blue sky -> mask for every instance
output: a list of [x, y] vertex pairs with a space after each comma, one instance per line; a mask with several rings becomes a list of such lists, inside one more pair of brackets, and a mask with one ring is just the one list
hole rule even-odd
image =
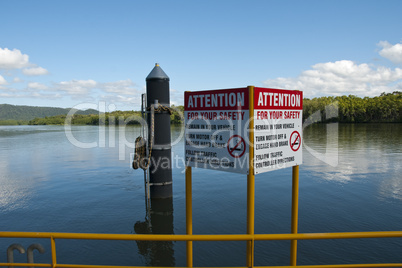
[[98, 104], [103, 101], [109, 109], [128, 110], [139, 110], [139, 95], [145, 91], [145, 78], [157, 61], [170, 78], [171, 104], [183, 105], [184, 91], [231, 88], [252, 85], [266, 87], [302, 90], [307, 98], [342, 95], [376, 96], [384, 92], [402, 91], [402, 1], [208, 1], [35, 1], [10, 1], [0, 0], [0, 103], [41, 106], [71, 107], [84, 103]]

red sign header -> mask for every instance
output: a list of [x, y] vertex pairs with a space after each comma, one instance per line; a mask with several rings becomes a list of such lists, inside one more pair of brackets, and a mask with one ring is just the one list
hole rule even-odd
[[[236, 89], [210, 90], [191, 92], [185, 92], [185, 103], [184, 107], [185, 111], [220, 110], [249, 110], [249, 93], [248, 88], [238, 88]], [[303, 104], [303, 95], [302, 91], [287, 90], [281, 89], [264, 88], [254, 87], [254, 109], [263, 110], [302, 110]]]
[[302, 110], [303, 104], [303, 96], [302, 91], [286, 90], [279, 89], [261, 88], [256, 87], [254, 91], [254, 109], [280, 110]]
[[209, 90], [204, 91], [190, 92], [185, 92], [184, 99], [184, 111], [201, 110], [249, 110], [249, 95], [248, 88], [239, 88], [237, 89]]

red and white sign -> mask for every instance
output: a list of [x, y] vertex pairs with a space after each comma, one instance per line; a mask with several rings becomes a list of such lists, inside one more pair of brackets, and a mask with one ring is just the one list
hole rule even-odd
[[248, 132], [245, 126], [249, 119], [249, 95], [248, 88], [240, 88], [236, 89], [213, 90], [193, 92], [185, 92], [185, 105], [184, 109], [185, 123], [185, 157], [187, 166], [199, 167], [246, 174], [248, 171], [248, 139]]
[[302, 138], [302, 118], [303, 96], [301, 91], [282, 90], [278, 89], [260, 88], [255, 88], [254, 93], [254, 156], [255, 174], [302, 164], [302, 152], [301, 148]]
[[[238, 88], [236, 89], [213, 90], [193, 92], [185, 92], [185, 105], [184, 109], [185, 123], [185, 157], [187, 166], [198, 167], [241, 173], [249, 173], [249, 133], [248, 126], [250, 117], [249, 104], [249, 88]], [[255, 174], [302, 164], [302, 152], [301, 148], [302, 138], [302, 118], [303, 96], [301, 91], [261, 88], [255, 87], [254, 92], [254, 99], [252, 100], [254, 108], [254, 136], [253, 146], [254, 154], [254, 170]]]

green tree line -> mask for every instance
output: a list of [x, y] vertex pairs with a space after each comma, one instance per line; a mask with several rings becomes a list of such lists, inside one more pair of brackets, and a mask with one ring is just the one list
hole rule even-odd
[[[67, 117], [67, 115], [61, 115], [42, 118], [36, 118], [28, 122], [29, 125], [62, 125], [68, 123], [74, 125], [123, 125], [121, 124], [130, 125], [139, 125], [141, 121], [141, 112], [137, 111], [115, 111], [108, 113], [101, 113], [85, 115], [79, 114], [75, 114], [71, 117]], [[176, 106], [171, 107], [173, 112], [170, 117], [171, 119], [171, 124], [179, 124], [183, 123], [182, 116], [184, 110], [184, 106]]]
[[303, 119], [306, 120], [326, 122], [360, 123], [389, 122], [402, 122], [402, 92], [396, 91], [392, 93], [383, 93], [379, 96], [375, 97], [367, 97], [361, 98], [353, 95], [332, 97], [324, 97], [309, 99], [303, 99]]
[[[353, 95], [345, 96], [338, 96], [322, 97], [310, 99], [306, 98], [303, 99], [303, 120], [309, 120], [313, 122], [333, 122], [356, 123], [385, 122], [397, 122], [402, 123], [402, 92], [397, 91], [392, 93], [384, 93], [379, 96], [361, 98]], [[36, 125], [62, 125], [66, 122], [76, 125], [97, 125], [101, 124], [108, 125], [116, 125], [121, 124], [134, 125], [139, 124], [141, 115], [140, 111], [113, 111], [115, 112], [101, 114], [95, 113], [85, 115], [77, 113], [66, 121], [66, 115], [49, 116], [42, 118], [36, 118], [30, 121], [24, 120], [0, 120], [0, 125], [19, 125], [23, 124]], [[172, 106], [173, 110], [171, 117], [171, 124], [182, 124], [183, 120], [182, 115], [184, 110], [184, 106]]]
[[[43, 118], [47, 116], [50, 117], [60, 115], [65, 115], [72, 109], [68, 108], [46, 107], [41, 107], [18, 105], [0, 104], [0, 120], [3, 121], [12, 120], [16, 120], [11, 122], [19, 122], [17, 121], [23, 122], [31, 120], [35, 118]], [[84, 111], [80, 110], [76, 110], [76, 114], [82, 114], [86, 115], [90, 114], [97, 113], [97, 110], [89, 109]]]
[[7, 120], [0, 120], [0, 125], [26, 125], [30, 122], [27, 120], [21, 120], [9, 119]]

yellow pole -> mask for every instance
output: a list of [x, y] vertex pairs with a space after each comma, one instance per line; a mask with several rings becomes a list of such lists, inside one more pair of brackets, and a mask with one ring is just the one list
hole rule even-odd
[[52, 263], [52, 267], [55, 268], [57, 264], [56, 253], [56, 247], [55, 240], [53, 236], [51, 236], [51, 247]]
[[[249, 170], [247, 178], [247, 234], [254, 235], [255, 215], [255, 187], [254, 164], [253, 160], [254, 158], [254, 86], [248, 86], [249, 92], [249, 166], [248, 164]], [[254, 240], [247, 242], [247, 267], [253, 267], [254, 263]]]
[[[299, 166], [297, 165], [292, 167], [292, 210], [291, 229], [291, 233], [293, 234], [297, 234], [298, 232], [298, 210], [299, 188]], [[297, 260], [297, 240], [291, 240], [291, 248], [290, 265], [292, 266], [296, 266]]]
[[[186, 234], [191, 236], [193, 232], [192, 227], [192, 176], [191, 167], [187, 166], [185, 167], [186, 191]], [[193, 267], [193, 242], [191, 241], [187, 241], [187, 267]]]

